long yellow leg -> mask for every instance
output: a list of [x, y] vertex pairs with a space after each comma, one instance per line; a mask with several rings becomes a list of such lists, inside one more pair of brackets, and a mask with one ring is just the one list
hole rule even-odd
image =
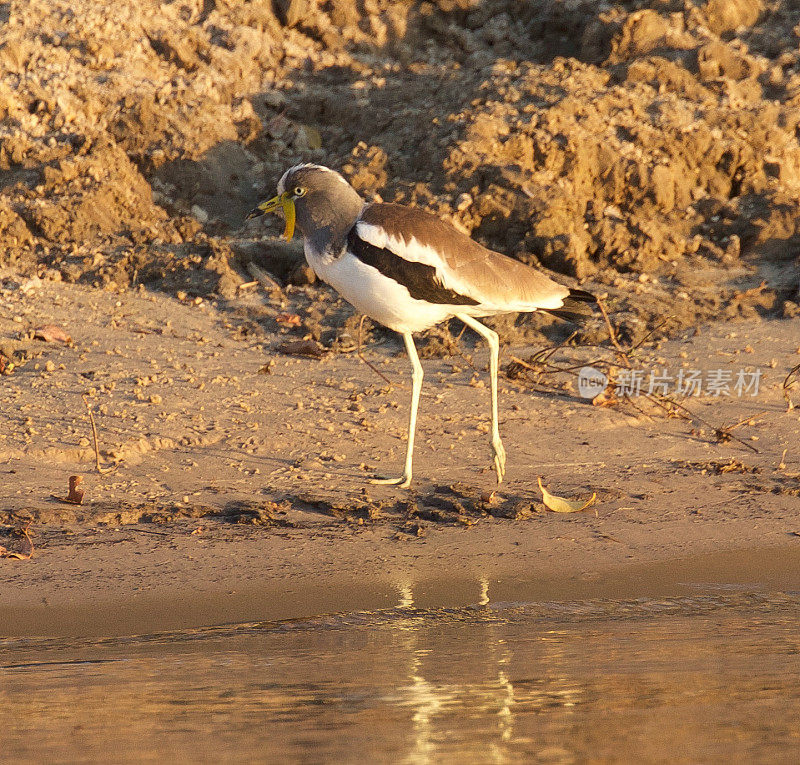
[[498, 484], [502, 482], [505, 473], [506, 453], [501, 440], [499, 430], [498, 399], [499, 344], [498, 334], [470, 316], [463, 314], [456, 314], [456, 317], [487, 340], [490, 351], [490, 376], [492, 419], [492, 428], [491, 435], [494, 466], [497, 474]]
[[413, 452], [417, 414], [424, 373], [417, 353], [412, 334], [408, 332], [402, 334], [408, 355], [412, 365], [412, 395], [409, 421], [406, 458], [403, 474], [400, 478], [375, 478], [370, 481], [375, 484], [397, 485], [402, 488], [408, 487], [412, 479], [412, 468]]

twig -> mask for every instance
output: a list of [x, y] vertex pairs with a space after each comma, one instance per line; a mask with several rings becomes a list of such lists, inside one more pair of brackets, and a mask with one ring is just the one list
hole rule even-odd
[[364, 321], [367, 317], [364, 313], [361, 317], [359, 324], [357, 339], [357, 354], [360, 360], [365, 364], [383, 380], [389, 385], [393, 385], [392, 381], [372, 364], [362, 353], [362, 334]]
[[756, 414], [747, 417], [730, 426], [724, 426], [724, 430], [728, 431], [741, 426], [742, 425], [748, 423], [752, 420], [758, 417], [768, 414], [768, 411], [763, 411]]
[[[760, 453], [757, 448], [734, 435], [731, 431], [760, 415], [751, 415], [741, 421], [728, 426], [715, 426], [679, 403], [668, 397], [656, 394], [641, 393], [643, 396], [671, 415], [678, 416], [687, 421], [701, 424], [711, 429], [719, 442], [734, 440], [755, 453]], [[597, 359], [590, 362], [561, 366], [549, 361], [556, 352], [567, 347], [565, 344], [550, 348], [545, 348], [532, 355], [527, 362], [515, 356], [510, 357], [513, 364], [539, 378], [549, 374], [564, 373], [577, 376], [576, 370], [588, 366], [604, 368], [609, 366], [612, 370], [615, 363], [601, 359]], [[674, 317], [667, 317], [626, 352], [619, 343], [602, 301], [598, 298], [598, 304], [607, 326], [610, 339], [622, 362], [630, 368], [630, 354], [640, 347], [650, 336]], [[784, 395], [792, 408], [787, 392], [793, 383], [792, 376], [800, 371], [800, 363], [789, 372], [784, 382]], [[562, 392], [522, 373], [519, 376], [524, 378], [529, 385], [536, 385], [546, 390]], [[650, 419], [650, 415], [634, 403], [630, 396], [626, 395], [622, 398], [641, 414]], [[609, 350], [593, 344], [580, 344], [576, 347], [590, 347], [600, 351]], [[510, 376], [507, 368], [506, 376]]]
[[153, 535], [164, 536], [173, 536], [168, 532], [164, 532], [152, 530], [136, 528], [131, 527], [130, 525], [126, 525], [126, 526], [116, 529], [121, 532], [133, 532]]
[[23, 560], [27, 560], [32, 557], [34, 549], [34, 545], [29, 533], [31, 522], [28, 522], [25, 526], [14, 530], [19, 536], [23, 537], [26, 543], [19, 552], [7, 550], [4, 546], [0, 545], [0, 558], [5, 558]]
[[615, 331], [609, 318], [603, 301], [601, 298], [597, 298], [597, 303], [605, 322], [609, 333], [609, 337], [612, 343], [628, 364], [627, 352], [621, 347], [617, 340]]
[[663, 327], [675, 317], [673, 316], [668, 316], [644, 335], [638, 342], [631, 346], [631, 347], [627, 353], [630, 354], [639, 349], [652, 335]]
[[794, 403], [792, 402], [788, 392], [794, 384], [794, 382], [791, 378], [796, 375], [797, 375], [800, 370], [800, 364], [796, 364], [788, 373], [783, 381], [782, 390], [783, 395], [788, 405], [788, 411], [791, 411], [794, 407]]
[[262, 287], [267, 290], [281, 289], [280, 285], [269, 273], [252, 262], [248, 262], [246, 267], [248, 272], [256, 280], [257, 280]]
[[[671, 405], [686, 413], [683, 417], [691, 421], [694, 421], [713, 429], [715, 434], [720, 441], [728, 439], [732, 439], [738, 442], [755, 453], [760, 453], [757, 448], [748, 443], [729, 432], [729, 428], [724, 426], [717, 427], [693, 412], [686, 407], [671, 399], [653, 394], [642, 393], [646, 398], [669, 412], [668, 406], [660, 400], [662, 398]], [[741, 423], [737, 423], [734, 427]]]
[[100, 463], [100, 458], [97, 431], [92, 409], [86, 396], [82, 396], [83, 401], [89, 415], [92, 430], [95, 458], [96, 470], [101, 474], [106, 474], [111, 472], [116, 469], [114, 466], [103, 468]]
[[509, 357], [511, 363], [518, 365], [527, 370], [534, 372], [538, 374], [538, 370], [533, 365], [528, 362], [526, 362], [518, 357], [512, 355]]
[[[543, 348], [532, 356], [530, 359], [536, 363], [547, 363], [548, 361], [557, 351], [571, 347], [569, 344], [572, 339], [577, 335], [577, 329], [561, 344], [548, 348]], [[585, 347], [597, 347], [599, 346], [589, 345]], [[580, 344], [575, 347], [581, 347]]]
[[624, 394], [624, 398], [626, 402], [643, 416], [652, 422], [653, 418], [634, 402], [632, 398], [628, 394]]
[[449, 350], [455, 349], [456, 353], [476, 372], [479, 371], [471, 359], [461, 350], [459, 342], [465, 331], [468, 325], [464, 324], [460, 333], [454, 338], [449, 332], [449, 328], [444, 328], [444, 333], [447, 334]]
[[[586, 362], [562, 367], [546, 361], [541, 361], [537, 359], [532, 364], [512, 355], [510, 361], [539, 376], [550, 374], [566, 373], [571, 374], [574, 378], [580, 376], [575, 370], [579, 370], [588, 366], [593, 367], [614, 366], [609, 362], [602, 359], [596, 359]], [[549, 367], [540, 369], [534, 365], [538, 364]]]

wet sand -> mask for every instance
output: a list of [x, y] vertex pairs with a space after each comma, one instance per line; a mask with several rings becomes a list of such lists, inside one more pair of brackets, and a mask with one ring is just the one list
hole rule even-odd
[[[755, 592], [800, 591], [800, 541], [789, 546], [724, 551], [624, 566], [614, 562], [584, 561], [578, 570], [557, 572], [543, 566], [530, 570], [505, 564], [484, 565], [467, 575], [454, 566], [437, 565], [419, 555], [411, 555], [382, 570], [329, 563], [330, 572], [324, 575], [298, 570], [288, 575], [268, 577], [254, 585], [233, 565], [229, 591], [209, 587], [200, 568], [194, 568], [194, 583], [179, 589], [172, 585], [148, 592], [141, 588], [130, 594], [123, 586], [116, 593], [92, 591], [90, 579], [73, 592], [47, 603], [10, 598], [0, 606], [0, 637], [104, 637], [144, 634], [243, 622], [305, 619], [323, 615], [390, 608], [403, 603], [404, 593], [414, 591], [414, 601], [420, 608], [457, 608], [483, 602], [565, 602], [578, 600], [674, 597], [712, 593], [722, 588], [737, 588]], [[95, 579], [102, 578], [101, 567], [96, 568]]]

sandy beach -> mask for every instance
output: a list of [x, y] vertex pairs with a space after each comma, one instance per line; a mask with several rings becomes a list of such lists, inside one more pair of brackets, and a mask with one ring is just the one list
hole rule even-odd
[[[710, 326], [642, 348], [635, 362], [644, 371], [692, 369], [763, 370], [757, 391], [682, 399], [695, 421], [671, 415], [643, 396], [601, 407], [567, 389], [576, 379], [564, 372], [564, 390], [538, 390], [518, 378], [501, 380], [502, 426], [509, 453], [507, 481], [497, 490], [489, 459], [485, 349], [465, 341], [463, 355], [427, 359], [415, 483], [410, 491], [367, 484], [374, 470], [395, 468], [403, 458], [409, 373], [398, 342], [366, 347], [367, 356], [393, 383], [389, 387], [353, 353], [308, 358], [277, 353], [263, 335], [242, 334], [244, 307], [263, 299], [253, 294], [225, 307], [157, 295], [103, 292], [80, 286], [5, 279], [3, 333], [55, 323], [73, 336], [70, 344], [27, 339], [25, 366], [3, 379], [2, 406], [13, 426], [2, 435], [4, 544], [11, 550], [23, 541], [11, 532], [27, 525], [35, 548], [31, 560], [3, 560], [3, 634], [144, 631], [261, 618], [285, 618], [390, 604], [404, 585], [440, 582], [439, 595], [477, 591], [480, 580], [521, 583], [521, 591], [551, 598], [602, 581], [630, 593], [662, 591], [659, 568], [637, 579], [636, 567], [743, 549], [739, 577], [760, 582], [767, 548], [791, 547], [798, 538], [798, 410], [789, 408], [782, 383], [798, 359], [795, 321], [764, 321]], [[560, 514], [546, 510], [536, 481], [539, 477], [554, 494], [598, 500], [582, 513]], [[64, 503], [70, 475], [82, 475], [83, 505]], [[572, 364], [591, 360], [595, 347], [564, 349]], [[84, 397], [94, 413], [102, 473], [97, 473], [91, 425]], [[531, 357], [540, 348], [506, 346], [503, 359]], [[737, 440], [720, 438], [715, 429], [736, 425]]]

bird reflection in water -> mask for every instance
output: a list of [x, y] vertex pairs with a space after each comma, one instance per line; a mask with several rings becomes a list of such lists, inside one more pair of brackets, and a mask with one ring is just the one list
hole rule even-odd
[[[559, 705], [566, 709], [574, 706], [580, 696], [580, 688], [556, 671], [562, 653], [552, 631], [542, 634], [532, 634], [530, 640], [539, 642], [541, 678], [523, 680], [517, 690], [512, 679], [513, 650], [505, 638], [507, 622], [490, 611], [474, 625], [473, 645], [469, 650], [474, 657], [474, 642], [483, 645], [480, 664], [473, 663], [469, 673], [465, 673], [458, 645], [452, 645], [445, 656], [430, 645], [431, 622], [415, 607], [414, 588], [410, 582], [398, 585], [397, 609], [410, 612], [407, 618], [400, 617], [391, 624], [398, 639], [397, 650], [405, 656], [407, 683], [398, 685], [393, 694], [382, 700], [397, 707], [410, 709], [412, 732], [407, 762], [428, 762], [442, 754], [444, 743], [450, 756], [459, 749], [457, 742], [461, 737], [464, 757], [475, 754], [474, 730], [470, 730], [469, 720], [481, 718], [486, 749], [484, 753], [487, 762], [505, 762], [509, 756], [508, 744], [513, 741], [516, 711], [531, 713], [537, 707], [541, 712]], [[476, 616], [491, 603], [489, 579], [482, 576], [477, 581]], [[466, 674], [483, 676], [474, 680]], [[452, 670], [460, 672], [455, 678]]]

